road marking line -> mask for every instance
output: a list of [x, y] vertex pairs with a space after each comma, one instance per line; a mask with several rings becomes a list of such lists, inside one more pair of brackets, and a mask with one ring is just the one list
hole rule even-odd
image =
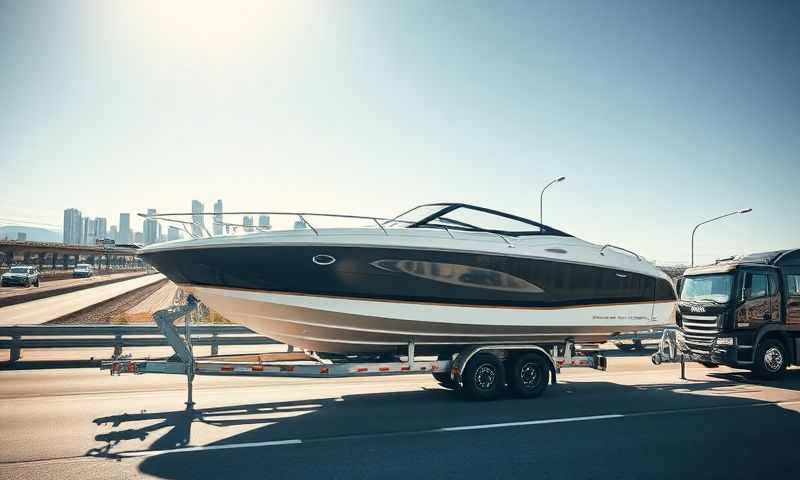
[[258, 442], [223, 445], [216, 445], [189, 447], [164, 450], [140, 451], [119, 453], [119, 457], [147, 457], [173, 453], [218, 450], [245, 448], [282, 445], [300, 444], [303, 442], [298, 439], [292, 439], [290, 440]]
[[[650, 416], [670, 415], [684, 413], [697, 413], [703, 411], [800, 404], [800, 400], [783, 401], [702, 407], [626, 413], [627, 414], [610, 414], [590, 416], [568, 417], [503, 423], [446, 427], [424, 430], [400, 432], [370, 433], [339, 436], [311, 438], [304, 441], [299, 439], [232, 444], [189, 447], [166, 450], [119, 452], [108, 455], [129, 458], [154, 456], [173, 453], [191, 452], [272, 446], [329, 442], [340, 442], [344, 440], [360, 440], [364, 439], [405, 435], [416, 435], [428, 433], [438, 433], [537, 425], [553, 424]], [[29, 462], [14, 462], [15, 465]], [[94, 455], [100, 457], [105, 455]]]
[[477, 430], [481, 429], [502, 428], [520, 426], [561, 423], [609, 419], [622, 418], [626, 416], [622, 414], [610, 414], [608, 415], [587, 416], [579, 417], [571, 417], [550, 419], [492, 424], [448, 427], [439, 428], [435, 431], [449, 432], [454, 431]]

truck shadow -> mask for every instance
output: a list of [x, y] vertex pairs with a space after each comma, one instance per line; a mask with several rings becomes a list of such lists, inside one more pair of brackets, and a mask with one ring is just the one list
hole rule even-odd
[[[555, 477], [583, 478], [575, 468], [582, 462], [600, 462], [612, 438], [632, 449], [625, 455], [638, 455], [674, 478], [682, 472], [688, 475], [707, 469], [707, 449], [688, 454], [678, 466], [666, 453], [680, 444], [680, 430], [666, 436], [664, 429], [678, 428], [690, 419], [714, 425], [709, 416], [738, 420], [716, 426], [715, 438], [738, 425], [741, 419], [754, 415], [769, 419], [768, 425], [781, 425], [800, 432], [800, 415], [782, 404], [762, 398], [786, 399], [786, 391], [800, 391], [800, 370], [792, 370], [781, 382], [760, 382], [737, 372], [700, 374], [691, 372], [700, 379], [661, 384], [625, 385], [603, 381], [567, 381], [551, 387], [543, 397], [533, 400], [506, 398], [491, 403], [471, 402], [456, 393], [435, 387], [415, 391], [348, 395], [337, 398], [319, 398], [296, 401], [255, 403], [187, 410], [123, 414], [94, 419], [96, 425], [111, 428], [94, 439], [104, 444], [87, 452], [88, 456], [114, 459], [142, 455], [139, 472], [161, 478], [230, 478], [268, 474], [274, 478], [311, 475], [346, 478], [355, 475], [354, 464], [364, 471], [387, 478], [364, 461], [395, 455], [396, 448], [410, 450], [410, 457], [400, 463], [426, 462], [426, 477], [448, 476], [447, 464], [437, 454], [471, 455], [469, 444], [487, 431], [441, 432], [441, 427], [479, 425], [604, 415], [625, 415], [624, 421], [612, 424], [601, 421], [515, 427], [490, 430], [501, 435], [526, 435], [525, 444], [529, 451], [548, 456], [548, 467]], [[551, 437], [560, 434], [558, 428], [569, 434], [593, 438], [588, 447], [564, 457]], [[757, 462], [742, 466], [733, 461], [740, 475], [760, 475], [781, 465], [774, 450], [763, 456], [768, 465]], [[747, 428], [729, 433], [748, 446], [749, 455], [773, 442], [758, 442], [759, 429]], [[278, 442], [300, 438], [304, 445], [258, 446], [231, 449], [224, 446]], [[167, 453], [162, 452], [194, 445], [202, 445], [220, 448]], [[640, 477], [635, 470], [629, 476], [616, 471], [608, 477]], [[627, 429], [626, 435], [617, 439], [615, 429]], [[774, 442], [785, 444], [786, 455], [795, 455], [787, 442]], [[701, 433], [694, 443], [712, 440]], [[315, 462], [314, 455], [322, 455], [326, 462]], [[475, 467], [489, 469], [490, 462]], [[726, 450], [724, 441], [718, 448]]]

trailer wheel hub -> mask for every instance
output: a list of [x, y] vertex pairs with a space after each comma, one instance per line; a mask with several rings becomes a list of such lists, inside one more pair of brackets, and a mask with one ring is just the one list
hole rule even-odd
[[475, 385], [484, 390], [491, 390], [494, 386], [496, 374], [494, 368], [487, 364], [483, 364], [477, 368], [474, 375], [475, 381]]
[[520, 374], [521, 380], [524, 386], [528, 388], [533, 388], [538, 382], [538, 371], [535, 364], [531, 363], [527, 363], [520, 369]]

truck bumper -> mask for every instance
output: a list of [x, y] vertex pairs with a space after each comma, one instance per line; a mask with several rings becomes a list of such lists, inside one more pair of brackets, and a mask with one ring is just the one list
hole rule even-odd
[[701, 351], [689, 348], [684, 339], [682, 331], [677, 327], [671, 327], [664, 330], [659, 345], [658, 351], [651, 358], [654, 364], [668, 363], [673, 362], [690, 361], [729, 366], [735, 368], [741, 368], [749, 366], [750, 362], [742, 362], [740, 358], [753, 356], [749, 350], [746, 355], [741, 355], [739, 345], [716, 345], [716, 338], [706, 351]]

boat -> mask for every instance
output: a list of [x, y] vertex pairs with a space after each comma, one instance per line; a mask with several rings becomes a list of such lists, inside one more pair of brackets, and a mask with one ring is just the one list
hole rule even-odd
[[[223, 317], [283, 343], [313, 352], [339, 354], [400, 353], [413, 341], [418, 353], [447, 354], [469, 345], [599, 343], [620, 332], [642, 331], [675, 323], [676, 292], [670, 278], [638, 254], [612, 245], [597, 245], [532, 220], [483, 207], [461, 203], [438, 203], [418, 206], [398, 216], [387, 218], [292, 212], [231, 212], [245, 214], [296, 215], [302, 228], [205, 237], [197, 236], [199, 214], [164, 214], [147, 216], [155, 220], [176, 221], [192, 228], [196, 237], [146, 246], [138, 252], [141, 258]], [[370, 224], [366, 226], [318, 228], [309, 219], [339, 217]]]

